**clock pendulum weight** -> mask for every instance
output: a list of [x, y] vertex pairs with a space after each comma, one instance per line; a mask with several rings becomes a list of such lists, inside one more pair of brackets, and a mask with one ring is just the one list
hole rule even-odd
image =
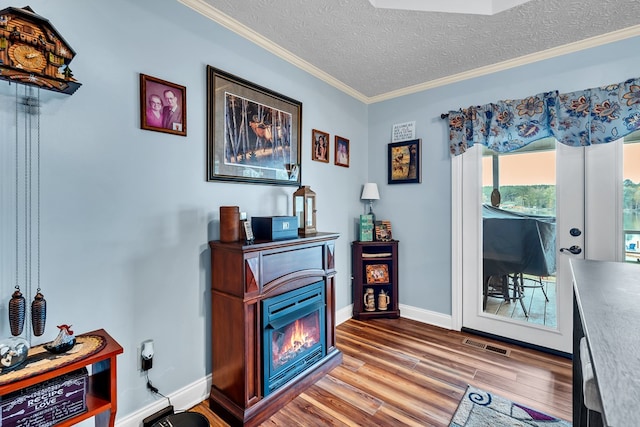
[[41, 336], [44, 332], [46, 321], [46, 301], [39, 288], [38, 289], [31, 306], [32, 325], [34, 336]]
[[17, 285], [9, 303], [9, 318], [10, 328], [12, 335], [17, 336], [22, 334], [25, 320], [26, 308], [26, 302], [24, 297], [22, 294], [18, 285]]

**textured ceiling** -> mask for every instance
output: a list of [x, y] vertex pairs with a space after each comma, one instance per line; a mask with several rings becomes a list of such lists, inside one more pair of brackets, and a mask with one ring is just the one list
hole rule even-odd
[[247, 37], [261, 40], [260, 44], [291, 59], [318, 71], [315, 75], [324, 76], [361, 99], [369, 100], [408, 90], [412, 87], [449, 78], [535, 54], [610, 33], [606, 41], [640, 35], [640, 0], [534, 0], [494, 15], [453, 14], [376, 8], [367, 0], [178, 0]]

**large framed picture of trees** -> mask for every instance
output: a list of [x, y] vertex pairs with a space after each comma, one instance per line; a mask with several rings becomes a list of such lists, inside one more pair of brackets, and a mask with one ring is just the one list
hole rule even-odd
[[207, 65], [207, 125], [208, 129], [207, 160], [207, 180], [278, 185], [301, 186], [301, 131], [302, 103], [293, 99], [213, 67]]

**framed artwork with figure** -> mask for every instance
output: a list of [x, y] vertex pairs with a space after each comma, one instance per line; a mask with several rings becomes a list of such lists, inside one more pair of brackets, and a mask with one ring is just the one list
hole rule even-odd
[[380, 221], [375, 221], [375, 233], [377, 241], [392, 241], [392, 233], [391, 224], [389, 220], [382, 220]]
[[366, 272], [367, 284], [382, 283], [389, 283], [389, 272], [387, 264], [371, 264], [366, 266]]
[[186, 108], [186, 87], [150, 76], [144, 74], [140, 74], [140, 107], [141, 129], [173, 134], [182, 136], [186, 136], [187, 123]]
[[388, 184], [413, 183], [421, 183], [421, 139], [410, 140], [388, 144]]
[[350, 153], [349, 148], [349, 140], [340, 136], [335, 135], [335, 157], [334, 161], [335, 165], [346, 167], [349, 167]]
[[207, 65], [207, 180], [289, 186], [301, 186], [301, 137], [302, 103], [289, 97], [213, 67]]
[[328, 163], [330, 154], [329, 138], [329, 134], [320, 130], [312, 129], [312, 160]]

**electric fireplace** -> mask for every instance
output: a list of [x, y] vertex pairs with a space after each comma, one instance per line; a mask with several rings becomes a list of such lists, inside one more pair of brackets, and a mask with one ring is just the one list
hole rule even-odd
[[263, 301], [263, 395], [266, 396], [321, 359], [326, 355], [324, 325], [325, 320], [324, 283], [319, 282]]
[[257, 241], [250, 245], [240, 242], [208, 242], [211, 249], [211, 344], [212, 382], [209, 403], [211, 409], [232, 426], [256, 427], [342, 362], [342, 353], [336, 348], [335, 325], [335, 244], [338, 234], [320, 232], [315, 235], [280, 241]]

